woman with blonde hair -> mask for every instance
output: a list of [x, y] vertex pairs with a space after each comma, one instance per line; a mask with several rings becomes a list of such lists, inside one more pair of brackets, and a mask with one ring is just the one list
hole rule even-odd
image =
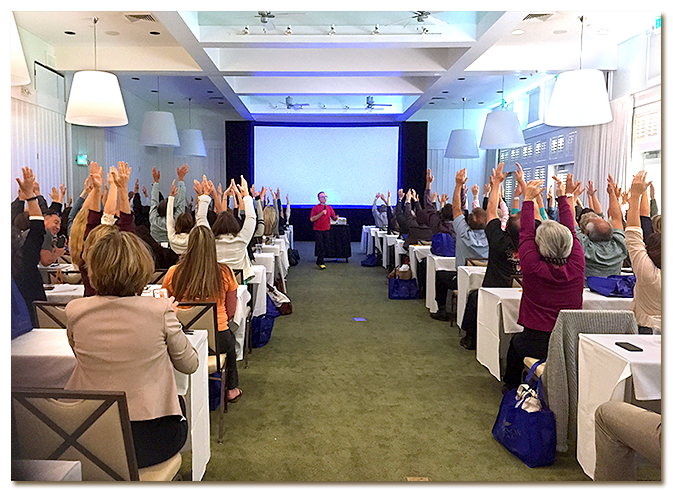
[[228, 321], [235, 315], [238, 285], [232, 271], [227, 265], [218, 263], [215, 236], [207, 226], [195, 226], [189, 234], [187, 249], [181, 256], [177, 264], [168, 269], [161, 286], [179, 302], [217, 302], [218, 343], [221, 352], [226, 354], [227, 380], [226, 378], [227, 397], [230, 402], [237, 402], [243, 392], [238, 387], [238, 376], [236, 364], [235, 338], [228, 326]]
[[70, 301], [66, 307], [68, 339], [75, 356], [76, 366], [65, 388], [74, 390], [123, 391], [126, 395], [137, 462], [140, 468], [155, 465], [169, 459], [183, 447], [188, 435], [187, 422], [177, 392], [174, 369], [186, 374], [194, 373], [198, 366], [197, 353], [184, 333], [176, 316], [172, 299], [140, 296], [154, 269], [154, 262], [147, 247], [142, 240], [132, 233], [121, 231], [116, 226], [100, 225], [90, 236], [86, 243], [83, 256], [89, 271], [89, 279], [97, 295]]

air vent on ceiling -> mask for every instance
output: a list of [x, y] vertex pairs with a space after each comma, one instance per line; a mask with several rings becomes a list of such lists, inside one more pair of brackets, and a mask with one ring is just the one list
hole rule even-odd
[[523, 20], [523, 21], [532, 20], [539, 20], [543, 22], [549, 19], [553, 14], [554, 13], [540, 13], [536, 14], [528, 14]]
[[155, 18], [150, 14], [126, 14], [125, 17], [129, 22], [134, 23], [140, 21], [155, 23], [157, 22]]

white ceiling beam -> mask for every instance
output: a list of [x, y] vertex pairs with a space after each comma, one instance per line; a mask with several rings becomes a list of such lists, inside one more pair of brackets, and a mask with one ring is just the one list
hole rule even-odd
[[432, 85], [435, 79], [427, 78], [369, 77], [226, 77], [226, 82], [239, 95], [252, 95], [327, 94], [404, 95], [421, 95], [427, 87]]

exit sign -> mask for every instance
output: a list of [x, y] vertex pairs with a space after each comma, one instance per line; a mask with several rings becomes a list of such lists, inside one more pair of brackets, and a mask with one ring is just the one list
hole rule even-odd
[[87, 166], [88, 162], [87, 155], [85, 154], [81, 154], [77, 155], [77, 165], [86, 166]]
[[655, 24], [655, 29], [659, 29], [661, 26], [661, 17], [660, 17], [656, 19]]

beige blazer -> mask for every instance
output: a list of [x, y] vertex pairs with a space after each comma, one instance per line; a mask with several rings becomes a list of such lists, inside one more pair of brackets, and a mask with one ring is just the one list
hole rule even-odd
[[186, 374], [192, 374], [198, 367], [197, 353], [182, 330], [168, 299], [140, 296], [125, 297], [107, 296], [93, 296], [70, 301], [66, 307], [68, 339], [76, 358], [76, 366], [65, 389], [125, 391], [127, 399], [131, 421], [148, 420], [181, 413], [177, 395], [174, 368]]

